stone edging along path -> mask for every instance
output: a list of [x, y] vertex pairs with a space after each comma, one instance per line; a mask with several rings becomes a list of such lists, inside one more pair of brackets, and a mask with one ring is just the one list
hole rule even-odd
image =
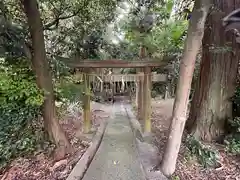
[[130, 123], [133, 133], [135, 137], [137, 148], [138, 155], [141, 163], [141, 166], [144, 172], [146, 180], [168, 180], [162, 173], [161, 171], [154, 171], [153, 168], [157, 166], [159, 164], [158, 149], [152, 145], [152, 144], [145, 141], [145, 136], [142, 132], [141, 127], [141, 125], [135, 116], [132, 111], [132, 106], [130, 105], [127, 107], [125, 107], [126, 113], [129, 118]]
[[86, 172], [90, 164], [98, 149], [101, 143], [104, 133], [105, 132], [108, 121], [109, 120], [105, 120], [99, 127], [95, 135], [94, 136], [91, 144], [83, 155], [73, 169], [67, 179], [68, 180], [81, 180]]

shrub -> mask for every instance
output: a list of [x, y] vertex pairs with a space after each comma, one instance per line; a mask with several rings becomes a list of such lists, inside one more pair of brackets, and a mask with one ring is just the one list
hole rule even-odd
[[33, 129], [32, 122], [39, 115], [40, 111], [40, 107], [43, 102], [43, 97], [41, 91], [37, 88], [34, 77], [32, 73], [28, 68], [24, 68], [20, 66], [6, 66], [0, 65], [0, 102], [1, 100], [0, 109], [0, 156], [0, 169], [7, 165], [8, 162], [13, 158], [33, 151], [36, 147], [37, 139], [40, 136], [35, 136], [35, 130]]

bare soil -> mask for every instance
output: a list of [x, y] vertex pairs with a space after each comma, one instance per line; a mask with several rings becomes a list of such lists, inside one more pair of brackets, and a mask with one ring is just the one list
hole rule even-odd
[[[33, 156], [27, 157], [18, 158], [13, 161], [12, 162], [7, 170], [2, 174], [0, 174], [0, 180], [63, 180], [67, 178], [71, 171], [74, 166], [84, 153], [89, 146], [91, 142], [92, 135], [84, 136], [82, 132], [82, 122], [81, 113], [77, 111], [78, 115], [73, 116], [66, 114], [60, 122], [66, 134], [72, 145], [73, 149], [73, 153], [61, 160], [56, 161], [54, 158], [53, 152], [50, 152], [50, 149], [43, 150], [35, 152]], [[92, 103], [92, 119], [94, 130], [109, 116], [106, 106], [98, 103]]]
[[[235, 156], [228, 153], [224, 151], [224, 146], [215, 144], [211, 144], [220, 152], [221, 157], [220, 158], [220, 162], [221, 166], [215, 169], [211, 168], [206, 169], [201, 166], [194, 158], [188, 158], [189, 155], [184, 141], [186, 137], [184, 133], [183, 142], [180, 151], [179, 157], [177, 163], [176, 172], [172, 179], [176, 180], [180, 179], [181, 180], [240, 180], [240, 157]], [[154, 141], [159, 150], [160, 156], [162, 156], [164, 152], [164, 147], [167, 140], [168, 132], [168, 128], [170, 124], [174, 100], [173, 99], [163, 100], [156, 99], [152, 101], [152, 105], [153, 109], [152, 114], [153, 125]]]

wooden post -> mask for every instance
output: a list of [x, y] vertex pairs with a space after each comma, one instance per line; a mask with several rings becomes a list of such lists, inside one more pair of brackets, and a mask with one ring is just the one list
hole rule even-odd
[[84, 94], [85, 92], [84, 96], [83, 109], [83, 114], [84, 120], [83, 129], [84, 133], [89, 133], [91, 128], [91, 117], [90, 100], [90, 80], [88, 72], [89, 72], [89, 69], [86, 69], [84, 75]]
[[145, 67], [144, 70], [144, 78], [143, 95], [143, 109], [144, 127], [144, 132], [146, 133], [150, 133], [151, 131], [151, 87], [152, 89], [151, 80], [152, 79], [151, 68], [149, 67]]
[[114, 80], [113, 85], [113, 87], [114, 91], [113, 92], [115, 96], [116, 93], [116, 82]]
[[168, 86], [168, 82], [166, 82], [165, 85], [165, 91], [164, 98], [165, 100], [168, 99], [168, 91], [169, 93]]
[[[143, 92], [144, 85], [143, 78], [144, 80], [144, 75], [142, 75], [142, 73], [144, 70], [143, 68], [139, 68], [139, 71], [137, 71], [141, 74], [140, 76], [139, 83], [138, 98], [138, 118], [139, 120], [143, 120], [144, 118], [143, 106], [144, 102], [143, 103], [144, 90]], [[142, 59], [146, 57], [147, 56], [146, 49], [142, 44], [140, 48], [139, 55], [140, 59]]]
[[135, 83], [136, 90], [135, 93], [136, 97], [135, 102], [136, 109], [138, 106], [138, 95], [139, 87], [138, 80], [136, 80]]
[[138, 100], [138, 118], [139, 120], [143, 120], [143, 90], [144, 84], [143, 82], [144, 76], [143, 72], [139, 72], [138, 75], [139, 73], [138, 89], [138, 96], [137, 94]]
[[171, 88], [171, 81], [170, 80], [171, 76], [169, 74], [167, 77], [167, 81], [165, 83], [165, 94], [164, 98], [165, 100], [169, 98], [170, 98], [171, 90], [170, 92]]

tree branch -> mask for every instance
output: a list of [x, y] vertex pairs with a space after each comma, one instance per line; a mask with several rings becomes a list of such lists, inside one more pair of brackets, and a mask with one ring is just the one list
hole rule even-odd
[[25, 42], [23, 44], [23, 51], [26, 57], [30, 60], [32, 59], [32, 54], [30, 46]]
[[[59, 21], [62, 20], [68, 19], [73, 17], [77, 15], [80, 11], [81, 10], [80, 7], [77, 11], [73, 12], [73, 14], [66, 16], [62, 16], [61, 18], [59, 14], [58, 18], [57, 16], [56, 19], [51, 22], [44, 25], [44, 30], [52, 30], [58, 28]], [[51, 27], [54, 26], [56, 27]]]

